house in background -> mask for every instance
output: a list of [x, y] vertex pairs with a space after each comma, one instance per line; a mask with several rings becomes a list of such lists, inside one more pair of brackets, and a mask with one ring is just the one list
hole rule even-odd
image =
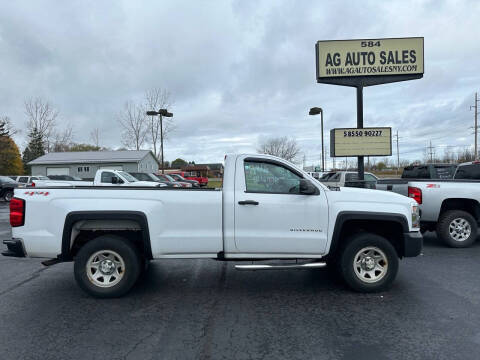
[[85, 179], [93, 179], [97, 170], [101, 168], [108, 169], [123, 170], [129, 172], [157, 172], [160, 166], [159, 161], [150, 150], [126, 150], [124, 151], [100, 151], [70, 152], [48, 153], [28, 163], [31, 168], [32, 175], [65, 175], [76, 176]]

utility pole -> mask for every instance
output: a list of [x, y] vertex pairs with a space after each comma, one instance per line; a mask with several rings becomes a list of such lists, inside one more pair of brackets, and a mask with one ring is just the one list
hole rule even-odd
[[433, 161], [434, 147], [432, 145], [431, 139], [430, 141], [430, 146], [427, 146], [428, 151], [430, 155], [430, 156], [431, 163], [433, 163], [434, 159]]
[[397, 152], [397, 169], [396, 173], [398, 176], [399, 164], [400, 166], [399, 159], [399, 138], [398, 131], [397, 129], [395, 137]]
[[478, 102], [480, 101], [478, 98], [478, 94], [476, 91], [475, 96], [475, 101], [473, 106], [470, 106], [470, 111], [473, 107], [474, 111], [474, 120], [475, 118], [474, 125], [474, 133], [475, 137], [474, 146], [474, 160], [478, 160], [478, 147], [477, 143], [478, 133]]

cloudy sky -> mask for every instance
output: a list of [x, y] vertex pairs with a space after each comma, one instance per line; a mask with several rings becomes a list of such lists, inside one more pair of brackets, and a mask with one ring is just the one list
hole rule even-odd
[[[253, 152], [261, 140], [273, 136], [295, 137], [303, 151], [307, 164], [318, 163], [321, 151], [319, 117], [308, 117], [308, 109], [313, 106], [324, 107], [326, 132], [333, 127], [354, 127], [356, 123], [355, 89], [316, 83], [314, 46], [317, 40], [421, 36], [425, 37], [425, 74], [423, 79], [366, 88], [364, 92], [364, 126], [390, 126], [399, 131], [401, 159], [423, 159], [425, 146], [430, 140], [439, 155], [449, 146], [455, 150], [472, 144], [473, 111], [468, 108], [473, 104], [475, 91], [480, 91], [479, 1], [251, 1], [17, 1], [3, 2], [0, 14], [0, 115], [8, 115], [19, 129], [25, 128], [24, 99], [39, 96], [51, 102], [60, 112], [58, 124], [73, 124], [76, 142], [89, 142], [91, 128], [100, 127], [101, 145], [114, 148], [121, 146], [119, 127], [116, 118], [126, 100], [141, 101], [146, 90], [156, 87], [169, 89], [175, 101], [173, 110], [176, 127], [165, 147], [166, 160], [180, 157], [198, 162], [219, 162], [227, 152]], [[25, 132], [15, 138], [22, 148], [25, 144]]]

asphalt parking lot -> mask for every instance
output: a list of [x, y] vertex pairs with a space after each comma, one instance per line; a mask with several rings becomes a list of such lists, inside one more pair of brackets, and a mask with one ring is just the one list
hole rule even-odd
[[[0, 257], [0, 359], [298, 359], [478, 359], [480, 355], [480, 242], [470, 249], [450, 249], [437, 242], [435, 234], [427, 234], [423, 256], [402, 261], [398, 277], [392, 289], [386, 293], [365, 295], [351, 292], [324, 270], [253, 272], [237, 272], [232, 264], [206, 260], [173, 260], [153, 262], [145, 276], [130, 294], [121, 299], [99, 300], [88, 297], [75, 285], [71, 262], [46, 268], [42, 266], [39, 259], [20, 259]], [[0, 238], [9, 238], [8, 209], [5, 203], [0, 203]]]

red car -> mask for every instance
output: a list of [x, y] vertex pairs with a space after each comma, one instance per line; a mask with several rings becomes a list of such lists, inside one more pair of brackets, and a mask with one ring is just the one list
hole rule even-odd
[[193, 180], [198, 181], [199, 185], [202, 186], [207, 186], [208, 184], [208, 179], [207, 177], [197, 176], [198, 175], [194, 172], [175, 172], [171, 174], [178, 174], [184, 178], [188, 180]]

